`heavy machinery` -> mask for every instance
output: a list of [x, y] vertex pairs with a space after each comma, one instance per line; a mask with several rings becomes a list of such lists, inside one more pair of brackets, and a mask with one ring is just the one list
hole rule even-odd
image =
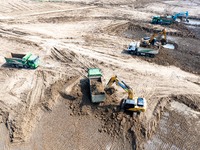
[[159, 47], [156, 49], [154, 48], [140, 47], [140, 42], [138, 42], [134, 41], [136, 42], [131, 42], [129, 45], [127, 50], [126, 51], [130, 54], [136, 55], [141, 56], [139, 55], [143, 56], [146, 56], [153, 57], [159, 53]]
[[104, 88], [102, 82], [102, 74], [99, 68], [89, 68], [88, 71], [88, 76], [90, 91], [90, 95], [92, 103], [99, 103], [104, 101], [106, 97], [104, 90]]
[[113, 83], [116, 83], [117, 86], [119, 86], [125, 90], [128, 94], [128, 95], [127, 99], [122, 99], [120, 106], [122, 110], [129, 111], [138, 112], [136, 113], [140, 114], [140, 112], [145, 112], [146, 110], [146, 106], [147, 104], [145, 98], [138, 97], [134, 97], [134, 93], [131, 87], [130, 87], [125, 83], [122, 81], [118, 81], [120, 80], [116, 77], [118, 76], [114, 76], [112, 77], [111, 77], [104, 90], [105, 90], [107, 94], [112, 94], [113, 92], [113, 86], [112, 88]]
[[[143, 47], [148, 47], [157, 46], [157, 48], [160, 44], [161, 43], [161, 45], [165, 45], [166, 43], [166, 39], [167, 41], [166, 36], [166, 29], [164, 28], [161, 32], [155, 33], [150, 37], [145, 37], [141, 39], [141, 41], [140, 46]], [[158, 41], [156, 37], [161, 37], [160, 43]]]
[[188, 18], [189, 14], [187, 10], [186, 12], [175, 13], [174, 15], [159, 16], [153, 16], [152, 20], [152, 24], [158, 24], [169, 25], [175, 22], [177, 19], [178, 18], [182, 21], [183, 21], [183, 17], [185, 17], [185, 21], [189, 22]]
[[[131, 42], [128, 47], [127, 52], [131, 54], [138, 55], [142, 55], [146, 56], [153, 57], [159, 53], [159, 48], [160, 50], [161, 45], [165, 45], [166, 43], [166, 31], [164, 28], [161, 32], [155, 33], [150, 37], [145, 37], [140, 40], [140, 42]], [[161, 37], [161, 40], [158, 40], [158, 37]]]
[[11, 58], [9, 58], [5, 57], [6, 63], [7, 64], [13, 67], [20, 68], [20, 67], [23, 68], [30, 68], [34, 69], [38, 67], [39, 63], [39, 56], [34, 55], [31, 53], [23, 54], [19, 54], [11, 53]]

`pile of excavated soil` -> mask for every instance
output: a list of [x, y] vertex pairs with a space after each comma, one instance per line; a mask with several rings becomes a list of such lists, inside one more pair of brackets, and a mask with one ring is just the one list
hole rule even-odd
[[[127, 140], [132, 141], [132, 146], [135, 147], [139, 148], [141, 143], [145, 140], [146, 136], [146, 131], [145, 127], [141, 122], [140, 117], [135, 114], [131, 112], [124, 112], [120, 110], [119, 103], [117, 103], [118, 99], [115, 93], [111, 95], [107, 96], [107, 97], [104, 103], [96, 104], [91, 103], [90, 99], [89, 84], [87, 79], [80, 81], [80, 84], [74, 86], [70, 94], [69, 95], [75, 99], [69, 99], [65, 101], [66, 105], [70, 108], [72, 112], [70, 115], [73, 116], [84, 116], [91, 115], [100, 120], [102, 124], [100, 128], [98, 128], [99, 133], [107, 133], [110, 137], [115, 138], [124, 138]], [[62, 96], [65, 98], [66, 100], [66, 96]]]
[[200, 113], [200, 100], [199, 102], [200, 95], [173, 95], [170, 97], [174, 100], [184, 104], [190, 108], [196, 111], [199, 111]]
[[102, 84], [103, 83], [98, 80], [92, 79], [90, 80], [91, 82], [91, 86], [92, 94], [95, 95], [101, 94], [104, 93], [104, 89]]

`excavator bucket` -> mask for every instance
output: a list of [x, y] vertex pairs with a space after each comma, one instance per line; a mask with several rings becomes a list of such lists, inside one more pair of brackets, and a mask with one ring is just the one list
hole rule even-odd
[[107, 87], [109, 88], [105, 88], [104, 91], [107, 93], [105, 94], [112, 95], [114, 92], [115, 94], [115, 90], [116, 91], [114, 87]]

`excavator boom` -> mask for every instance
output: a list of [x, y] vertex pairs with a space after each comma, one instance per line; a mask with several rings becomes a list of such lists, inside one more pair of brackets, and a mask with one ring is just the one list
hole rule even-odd
[[106, 93], [111, 94], [113, 93], [113, 89], [112, 86], [115, 82], [117, 86], [119, 86], [125, 90], [128, 94], [128, 98], [131, 99], [132, 99], [134, 95], [133, 92], [133, 91], [125, 82], [121, 81], [118, 80], [117, 76], [113, 76], [113, 78], [112, 76], [107, 84], [105, 89]]

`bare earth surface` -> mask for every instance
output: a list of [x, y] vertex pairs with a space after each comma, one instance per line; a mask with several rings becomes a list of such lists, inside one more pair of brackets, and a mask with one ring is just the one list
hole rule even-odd
[[[200, 127], [200, 45], [199, 41], [200, 35], [200, 4], [198, 0], [173, 1], [135, 0], [101, 0], [97, 1], [91, 0], [55, 1], [13, 0], [0, 0], [0, 83], [1, 87], [0, 96], [0, 149], [5, 150], [73, 150], [112, 150], [135, 149], [156, 150], [154, 149], [175, 150], [199, 149]], [[87, 68], [97, 67], [102, 70], [104, 77], [104, 86], [111, 76], [116, 75], [134, 89], [136, 96], [146, 97], [148, 105], [147, 111], [138, 117], [132, 114], [119, 111], [120, 100], [127, 97], [123, 90], [117, 87], [117, 91], [111, 96], [107, 95], [105, 103], [97, 105], [91, 104], [87, 75]], [[127, 55], [124, 50], [131, 41], [138, 40], [142, 37], [151, 35], [156, 31], [164, 28], [168, 31], [167, 39], [177, 45], [175, 50], [166, 49], [162, 48], [159, 54], [154, 58]], [[32, 52], [40, 57], [40, 65], [36, 70], [11, 68], [5, 65], [5, 57], [9, 56], [11, 52], [16, 53], [23, 53]], [[182, 11], [189, 11], [189, 23], [178, 23], [168, 26], [154, 25], [150, 24], [151, 16]]]

